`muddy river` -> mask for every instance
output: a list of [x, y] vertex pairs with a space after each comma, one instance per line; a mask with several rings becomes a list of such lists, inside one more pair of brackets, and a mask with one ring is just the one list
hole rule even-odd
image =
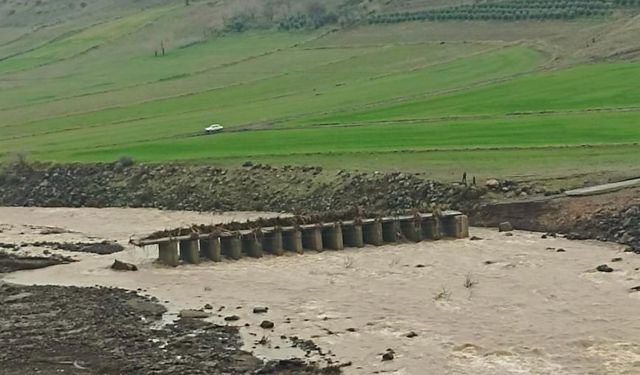
[[[629, 289], [640, 285], [640, 255], [623, 252], [622, 246], [592, 241], [570, 241], [559, 238], [541, 239], [541, 234], [515, 231], [511, 237], [491, 229], [472, 228], [471, 235], [481, 239], [432, 242], [288, 255], [167, 268], [153, 263], [158, 253], [156, 247], [136, 248], [126, 244], [132, 235], [197, 223], [212, 223], [266, 216], [258, 213], [215, 214], [132, 209], [0, 208], [0, 242], [116, 240], [127, 247], [124, 252], [108, 255], [59, 252], [77, 258], [80, 262], [4, 275], [4, 280], [12, 283], [90, 286], [99, 285], [133, 289], [158, 298], [168, 307], [170, 320], [182, 309], [212, 305], [216, 314], [213, 321], [223, 324], [223, 316], [239, 315], [236, 325], [251, 325], [243, 330], [247, 350], [270, 359], [305, 355], [279, 339], [281, 335], [312, 339], [326, 352], [331, 352], [336, 360], [353, 364], [343, 370], [348, 374], [640, 374], [640, 294]], [[138, 272], [114, 272], [109, 267], [115, 258], [138, 265]], [[266, 318], [276, 323], [273, 331], [265, 331], [257, 326]], [[256, 315], [251, 311], [255, 306], [268, 306], [268, 314]], [[389, 362], [380, 359], [387, 349], [392, 349], [396, 357]], [[597, 272], [596, 266], [608, 263], [614, 272]], [[268, 345], [254, 345], [255, 340], [263, 338]], [[42, 231], [51, 226], [65, 230]], [[26, 249], [37, 255], [38, 249]]]

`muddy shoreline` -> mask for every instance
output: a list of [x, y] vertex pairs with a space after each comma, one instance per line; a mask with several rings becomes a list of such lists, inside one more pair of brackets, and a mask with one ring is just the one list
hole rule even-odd
[[159, 328], [158, 323], [166, 309], [155, 300], [143, 297], [134, 292], [111, 288], [88, 288], [49, 286], [23, 286], [0, 283], [0, 341], [3, 347], [0, 351], [1, 374], [14, 375], [31, 373], [48, 374], [68, 373], [73, 374], [217, 374], [339, 374], [339, 368], [318, 369], [298, 360], [265, 362], [242, 350], [238, 327], [217, 325], [194, 319], [181, 319]]

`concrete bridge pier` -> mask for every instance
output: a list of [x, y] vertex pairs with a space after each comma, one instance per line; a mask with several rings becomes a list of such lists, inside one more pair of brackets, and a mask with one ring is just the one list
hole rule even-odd
[[394, 219], [390, 219], [382, 222], [383, 230], [383, 238], [384, 242], [394, 243], [400, 241], [400, 234], [401, 234], [399, 221]]
[[211, 260], [215, 262], [222, 262], [221, 245], [219, 237], [212, 237], [208, 239], [200, 239], [200, 246], [201, 256]]
[[177, 241], [170, 241], [166, 242], [162, 242], [158, 244], [159, 256], [158, 258], [159, 262], [165, 265], [173, 267], [177, 267], [179, 263], [178, 246]]
[[302, 238], [303, 248], [310, 250], [319, 251], [323, 251], [322, 226], [313, 224], [315, 225], [309, 225], [301, 226], [302, 234]]
[[438, 240], [442, 238], [460, 239], [469, 237], [469, 221], [467, 216], [458, 211], [446, 210], [431, 214], [402, 215], [390, 217], [361, 219], [357, 218], [352, 220], [281, 227], [277, 225], [263, 228], [259, 228], [259, 222], [244, 227], [253, 229], [230, 231], [216, 231], [209, 233], [193, 233], [177, 237], [168, 235], [162, 238], [131, 239], [131, 243], [137, 246], [147, 246], [158, 245], [158, 261], [169, 266], [177, 266], [180, 262], [196, 264], [203, 258], [207, 258], [219, 263], [223, 257], [238, 260], [244, 255], [258, 258], [263, 256], [265, 251], [277, 255], [283, 255], [285, 250], [302, 254], [306, 250], [322, 251], [326, 249], [342, 250], [345, 246], [357, 248], [361, 248], [368, 244], [377, 246], [404, 241], [418, 242], [422, 240]]
[[242, 258], [242, 242], [238, 233], [234, 233], [233, 235], [226, 237], [221, 237], [220, 241], [221, 243], [221, 251], [224, 256], [236, 260]]
[[400, 225], [401, 231], [404, 237], [408, 240], [414, 242], [420, 242], [423, 237], [422, 230], [421, 221], [419, 217], [415, 217], [411, 218], [408, 218], [404, 220], [400, 220]]
[[463, 238], [467, 238], [469, 236], [468, 219], [467, 215], [456, 215], [454, 216], [448, 216], [443, 218], [442, 222], [443, 230], [444, 234], [448, 237], [459, 239]]
[[303, 254], [304, 252], [303, 248], [302, 233], [299, 229], [295, 228], [286, 228], [282, 233], [282, 240], [283, 248], [288, 251], [293, 251], [299, 254]]
[[345, 246], [350, 247], [360, 248], [364, 247], [364, 241], [362, 225], [354, 223], [343, 223], [342, 227], [343, 241]]
[[263, 247], [261, 239], [261, 234], [255, 230], [250, 233], [246, 233], [241, 236], [242, 246], [243, 252], [249, 256], [255, 258], [259, 258], [263, 256]]
[[183, 261], [187, 263], [196, 264], [200, 263], [200, 257], [198, 244], [198, 240], [182, 240], [179, 244], [180, 253], [180, 257]]
[[422, 224], [423, 238], [430, 240], [440, 240], [443, 236], [441, 222], [440, 218], [432, 215], [422, 216]]
[[281, 228], [277, 227], [269, 231], [265, 231], [263, 239], [263, 246], [264, 250], [269, 252], [275, 255], [283, 255], [284, 253], [283, 241], [283, 237]]
[[372, 219], [364, 221], [362, 227], [364, 243], [371, 244], [376, 246], [380, 246], [384, 244], [383, 233], [383, 228], [382, 221], [378, 219]]
[[467, 215], [459, 215], [455, 217], [456, 233], [455, 239], [456, 238], [468, 238], [469, 236], [469, 220]]
[[344, 248], [343, 235], [342, 228], [340, 223], [333, 223], [333, 224], [322, 227], [322, 237], [323, 247], [334, 250], [343, 250]]

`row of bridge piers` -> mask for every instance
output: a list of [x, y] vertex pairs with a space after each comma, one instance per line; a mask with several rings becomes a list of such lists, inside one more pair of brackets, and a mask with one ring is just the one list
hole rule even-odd
[[306, 251], [343, 250], [345, 248], [362, 248], [368, 245], [378, 246], [402, 242], [417, 242], [447, 238], [456, 239], [468, 237], [469, 233], [467, 216], [455, 211], [448, 211], [440, 215], [424, 214], [346, 221], [331, 223], [322, 223], [285, 227], [272, 227], [211, 234], [194, 234], [186, 236], [147, 240], [132, 241], [135, 245], [142, 246], [158, 245], [160, 263], [170, 266], [176, 266], [181, 263], [197, 264], [204, 258], [214, 262], [220, 262], [226, 259], [236, 260], [246, 256], [260, 259], [264, 254], [283, 255], [286, 251], [302, 254]]

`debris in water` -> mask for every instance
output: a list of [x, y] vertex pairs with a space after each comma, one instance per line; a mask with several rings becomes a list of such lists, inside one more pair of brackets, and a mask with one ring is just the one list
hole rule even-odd
[[614, 271], [613, 268], [612, 268], [605, 264], [601, 265], [600, 265], [597, 267], [596, 268], [597, 271], [602, 272], [609, 273]]
[[138, 269], [136, 265], [124, 262], [118, 260], [114, 260], [114, 262], [111, 267], [112, 269], [120, 271], [137, 271]]

